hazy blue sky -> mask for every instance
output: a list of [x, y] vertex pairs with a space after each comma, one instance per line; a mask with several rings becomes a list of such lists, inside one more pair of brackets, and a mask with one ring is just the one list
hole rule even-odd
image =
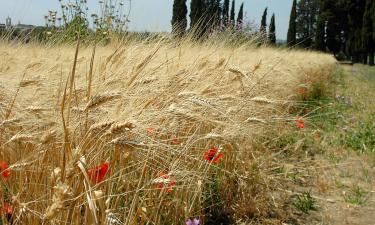
[[[132, 0], [132, 8], [130, 18], [131, 22], [129, 26], [130, 30], [143, 31], [170, 31], [170, 23], [172, 11], [173, 0]], [[5, 23], [5, 17], [10, 16], [14, 24], [19, 22], [27, 24], [42, 25], [44, 24], [43, 14], [44, 16], [48, 10], [59, 10], [59, 5], [58, 0], [0, 0], [0, 23]], [[278, 39], [286, 39], [290, 11], [292, 3], [292, 0], [243, 0], [245, 4], [246, 19], [259, 25], [264, 8], [268, 6], [269, 10], [268, 23], [273, 12], [275, 13], [276, 19], [276, 31]], [[96, 11], [98, 0], [88, 0], [91, 11]], [[241, 2], [241, 0], [237, 0], [236, 3], [237, 12]], [[188, 0], [188, 7], [190, 4], [190, 0]], [[128, 1], [124, 0], [126, 5]]]

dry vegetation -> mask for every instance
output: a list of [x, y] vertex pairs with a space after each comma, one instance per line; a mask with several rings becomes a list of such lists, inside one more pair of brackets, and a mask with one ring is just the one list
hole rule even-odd
[[[80, 224], [183, 224], [186, 219], [197, 217], [205, 224], [250, 223], [278, 224], [287, 219], [280, 204], [282, 196], [276, 193], [279, 182], [273, 178], [271, 172], [278, 164], [278, 156], [283, 149], [268, 148], [270, 142], [276, 142], [280, 133], [286, 130], [296, 130], [297, 114], [292, 114], [296, 105], [301, 104], [301, 88], [308, 90], [315, 82], [324, 82], [335, 66], [335, 61], [331, 56], [312, 52], [279, 50], [268, 48], [254, 48], [246, 46], [234, 48], [225, 47], [219, 43], [194, 44], [188, 41], [180, 44], [161, 41], [156, 43], [129, 42], [102, 47], [88, 47], [24, 45], [0, 43], [0, 159], [9, 163], [10, 175], [1, 177], [1, 204], [11, 206], [13, 211], [2, 217], [3, 222], [17, 224]], [[218, 148], [222, 156], [216, 163], [206, 160], [207, 150]], [[109, 170], [103, 179], [93, 177], [95, 167], [108, 164]]]

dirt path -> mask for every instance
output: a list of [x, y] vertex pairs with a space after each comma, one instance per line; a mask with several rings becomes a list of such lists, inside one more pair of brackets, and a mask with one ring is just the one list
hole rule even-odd
[[355, 66], [343, 66], [343, 83], [337, 85], [335, 102], [328, 104], [332, 107], [332, 111], [339, 118], [338, 122], [330, 129], [318, 138], [322, 152], [316, 155], [305, 164], [306, 168], [301, 169], [301, 177], [307, 177], [306, 181], [297, 185], [294, 183], [290, 188], [298, 194], [310, 192], [315, 210], [309, 210], [307, 214], [297, 212], [295, 224], [354, 225], [375, 225], [375, 142], [374, 138], [375, 128], [375, 123], [373, 115], [375, 115], [375, 70], [368, 67], [355, 65]]

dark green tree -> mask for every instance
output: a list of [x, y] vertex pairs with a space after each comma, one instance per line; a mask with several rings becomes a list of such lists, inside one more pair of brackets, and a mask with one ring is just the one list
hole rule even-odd
[[261, 35], [265, 35], [267, 31], [266, 32], [267, 22], [267, 12], [268, 8], [265, 8], [264, 12], [262, 16], [261, 23], [260, 32], [263, 34]]
[[210, 0], [209, 7], [209, 15], [211, 16], [210, 20], [212, 21], [212, 27], [216, 28], [216, 27], [220, 26], [221, 22], [222, 7], [221, 6], [221, 0]]
[[172, 30], [173, 34], [180, 37], [184, 35], [186, 31], [187, 25], [187, 20], [186, 15], [187, 17], [187, 11], [186, 0], [174, 0], [173, 9], [172, 22], [171, 20], [172, 26]]
[[362, 34], [363, 20], [363, 16], [357, 16], [359, 15], [363, 15], [365, 10], [366, 1], [360, 0], [348, 0], [348, 6], [347, 4], [348, 14], [348, 32], [346, 46], [346, 53], [351, 59], [354, 63], [363, 62], [362, 56], [364, 55], [364, 49], [362, 43]]
[[276, 45], [276, 33], [275, 18], [275, 14], [273, 14], [271, 18], [271, 21], [269, 26], [269, 30], [268, 39], [270, 44], [275, 45]]
[[223, 25], [226, 26], [228, 25], [229, 17], [229, 7], [230, 1], [228, 0], [224, 0], [224, 3], [222, 9], [222, 17]]
[[322, 38], [324, 38], [324, 46], [319, 46], [323, 49], [327, 49], [335, 55], [343, 50], [343, 46], [345, 46], [345, 36], [347, 32], [347, 13], [345, 5], [347, 0], [322, 0], [321, 3], [319, 17], [317, 27], [318, 25], [317, 41], [320, 45], [322, 41]]
[[300, 0], [297, 4], [297, 8], [296, 29], [296, 37], [298, 44], [304, 47], [311, 47], [313, 44], [314, 39], [316, 34], [317, 20], [318, 15], [319, 11], [319, 4], [320, 0]]
[[243, 7], [244, 9], [244, 3], [242, 3], [239, 10], [237, 20], [237, 27], [238, 29], [242, 29], [244, 14]]
[[235, 24], [235, 0], [233, 0], [232, 3], [232, 5], [230, 15], [230, 22], [234, 28]]
[[366, 53], [365, 57], [368, 57], [368, 62], [370, 66], [374, 65], [374, 57], [375, 45], [373, 35], [373, 16], [374, 10], [373, 12], [374, 6], [374, 1], [372, 0], [367, 0], [366, 3], [365, 11], [363, 17], [363, 25], [362, 30], [363, 46], [365, 50], [366, 48]]
[[373, 28], [373, 38], [375, 41], [375, 4], [374, 2], [372, 10], [372, 14]]
[[321, 0], [319, 8], [319, 12], [317, 21], [316, 34], [315, 39], [314, 48], [319, 51], [326, 51], [326, 41], [325, 37], [326, 31], [325, 33], [326, 25], [326, 14], [324, 6], [325, 6], [324, 1], [325, 0]]
[[296, 26], [297, 10], [296, 6], [297, 4], [296, 0], [293, 0], [293, 3], [290, 15], [289, 26], [287, 36], [287, 42], [288, 46], [295, 46], [296, 42]]
[[190, 10], [190, 28], [191, 30], [198, 29], [202, 23], [202, 20], [203, 14], [205, 10], [205, 5], [204, 0], [193, 0], [191, 1]]

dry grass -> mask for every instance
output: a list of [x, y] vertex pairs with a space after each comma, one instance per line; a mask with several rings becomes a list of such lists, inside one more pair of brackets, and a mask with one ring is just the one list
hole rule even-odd
[[[213, 224], [228, 220], [245, 221], [253, 218], [266, 223], [282, 220], [282, 215], [269, 220], [269, 212], [278, 210], [272, 194], [274, 183], [267, 173], [274, 153], [259, 147], [258, 138], [267, 135], [269, 131], [285, 126], [293, 128], [295, 118], [288, 113], [289, 107], [296, 103], [299, 85], [310, 85], [315, 80], [328, 76], [335, 64], [334, 59], [327, 55], [309, 52], [244, 47], [236, 48], [227, 48], [219, 44], [195, 44], [188, 42], [178, 45], [174, 43], [145, 43], [138, 42], [104, 47], [97, 46], [93, 55], [93, 47], [81, 47], [74, 63], [75, 48], [66, 46], [48, 47], [33, 45], [22, 45], [0, 44], [0, 158], [11, 165], [12, 171], [10, 178], [1, 180], [1, 204], [11, 204], [14, 208], [12, 224], [75, 224], [182, 224], [188, 217], [198, 217], [207, 224]], [[108, 161], [110, 171], [103, 182], [96, 184], [90, 181], [87, 170], [103, 163]], [[208, 163], [203, 156], [205, 151], [215, 146], [221, 148], [224, 155], [219, 164]], [[168, 175], [168, 179], [161, 179], [165, 186], [162, 191], [154, 184], [160, 182], [160, 171]], [[169, 193], [165, 188], [173, 181], [174, 185]]]

